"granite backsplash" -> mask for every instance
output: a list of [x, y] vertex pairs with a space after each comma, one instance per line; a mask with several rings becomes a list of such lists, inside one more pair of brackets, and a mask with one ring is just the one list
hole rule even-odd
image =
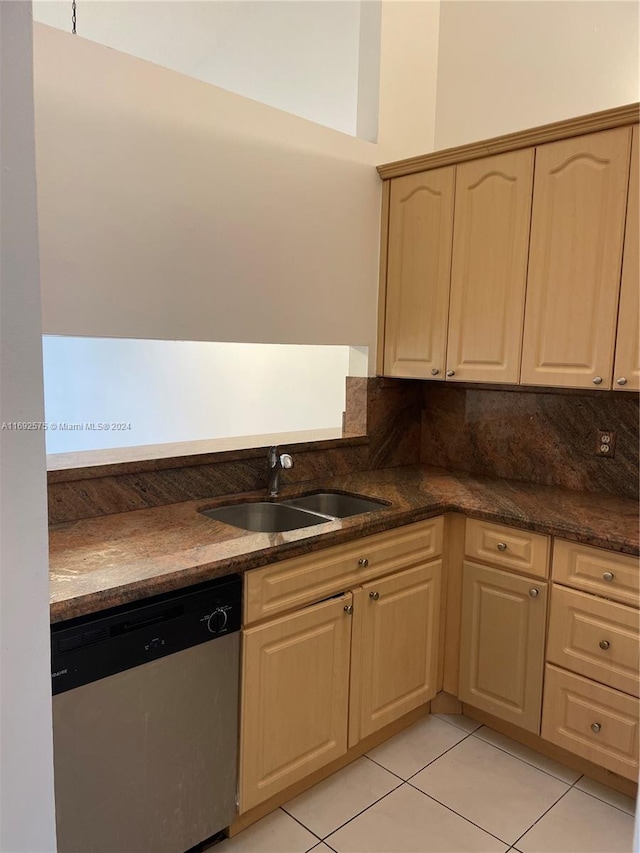
[[[590, 492], [602, 492], [638, 500], [639, 487], [639, 395], [631, 392], [564, 391], [484, 388], [429, 383], [423, 383], [423, 400], [420, 462], [477, 474], [558, 486]], [[595, 456], [598, 430], [613, 430], [616, 434], [615, 454], [613, 458]]]

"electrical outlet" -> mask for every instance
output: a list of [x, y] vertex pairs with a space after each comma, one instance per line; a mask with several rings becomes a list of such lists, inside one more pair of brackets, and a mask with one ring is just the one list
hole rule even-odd
[[595, 456], [613, 458], [615, 454], [616, 433], [612, 430], [597, 430], [597, 438]]

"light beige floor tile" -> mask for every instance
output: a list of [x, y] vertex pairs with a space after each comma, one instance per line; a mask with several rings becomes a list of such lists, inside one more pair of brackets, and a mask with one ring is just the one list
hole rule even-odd
[[393, 789], [402, 783], [399, 779], [364, 756], [318, 784], [311, 789], [285, 804], [284, 809], [319, 837], [323, 838]]
[[575, 786], [576, 788], [602, 800], [609, 804], [621, 809], [629, 814], [634, 815], [636, 810], [636, 800], [621, 793], [603, 784], [584, 776]]
[[408, 785], [403, 785], [325, 840], [339, 853], [462, 853], [505, 853], [508, 846], [479, 829]]
[[472, 732], [479, 728], [482, 724], [462, 714], [434, 714], [433, 716], [459, 728], [468, 733]]
[[332, 853], [331, 848], [326, 845], [326, 844], [322, 842], [315, 847], [308, 853]]
[[580, 777], [580, 773], [519, 743], [512, 739], [485, 726], [480, 727], [473, 735], [481, 739], [550, 774], [571, 785]]
[[217, 853], [305, 853], [318, 843], [318, 839], [282, 810], [278, 809], [232, 838], [225, 840], [211, 849]]
[[633, 817], [583, 792], [573, 788], [534, 826], [518, 842], [518, 848], [524, 853], [628, 853], [632, 848], [634, 821]]
[[511, 845], [568, 789], [568, 785], [477, 738], [467, 738], [414, 777], [410, 782], [437, 800]]
[[389, 770], [406, 780], [447, 750], [467, 736], [465, 732], [429, 715], [368, 753], [369, 757]]

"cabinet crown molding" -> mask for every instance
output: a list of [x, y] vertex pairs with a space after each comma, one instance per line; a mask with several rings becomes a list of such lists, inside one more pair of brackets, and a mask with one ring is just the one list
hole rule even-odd
[[381, 165], [377, 167], [380, 177], [384, 180], [442, 167], [497, 154], [590, 133], [638, 123], [640, 119], [640, 103], [633, 103], [626, 105], [584, 115], [479, 141]]

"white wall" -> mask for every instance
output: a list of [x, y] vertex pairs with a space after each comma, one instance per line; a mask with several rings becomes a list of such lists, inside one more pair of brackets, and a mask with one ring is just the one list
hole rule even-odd
[[[358, 0], [287, 2], [283, 0], [242, 0], [238, 2], [216, 2], [212, 0], [180, 0], [176, 2], [144, 0], [82, 0], [77, 6], [77, 31], [80, 36], [163, 66], [346, 133], [356, 134], [359, 65], [360, 17], [362, 3]], [[67, 0], [38, 0], [34, 5], [34, 20], [69, 31], [71, 24], [71, 3]], [[366, 30], [363, 36], [372, 43], [379, 42], [379, 20], [378, 32]], [[379, 7], [379, 3], [367, 0], [366, 6]]]
[[[48, 453], [52, 453], [331, 428], [341, 428], [345, 401], [345, 380], [350, 368], [350, 347], [335, 347], [52, 337], [44, 337], [45, 418], [49, 425], [46, 435]], [[86, 424], [128, 424], [131, 428], [87, 429]]]
[[[43, 432], [0, 429], [0, 718], [0, 849], [5, 853], [50, 853], [55, 850], [49, 648], [49, 614], [45, 450]], [[0, 9], [0, 422], [43, 420], [42, 364], [41, 355], [32, 84], [31, 3], [4, 1]]]
[[637, 101], [640, 96], [639, 59], [639, 3], [614, 0], [512, 0], [505, 2], [490, 0], [441, 0], [435, 147], [444, 148]]
[[34, 26], [37, 164], [44, 333], [76, 336], [353, 345], [375, 347], [380, 183], [374, 168], [375, 146], [91, 42], [39, 24]]

